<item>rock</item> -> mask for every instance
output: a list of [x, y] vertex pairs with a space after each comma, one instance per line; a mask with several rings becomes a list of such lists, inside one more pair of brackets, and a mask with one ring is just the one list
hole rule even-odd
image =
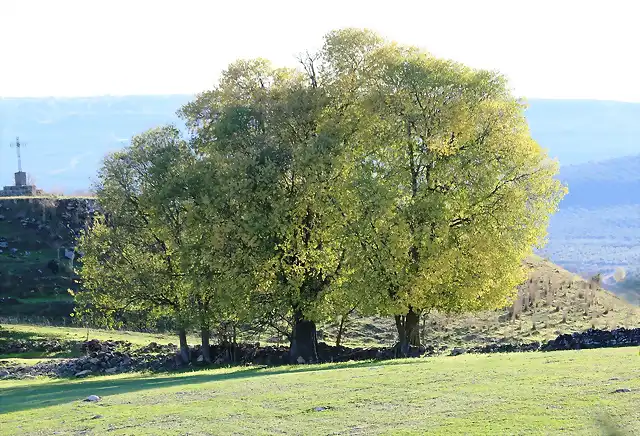
[[91, 395], [89, 396], [82, 401], [89, 402], [96, 402], [102, 399], [100, 398], [102, 397], [95, 395]]
[[621, 389], [617, 389], [614, 391], [610, 393], [630, 393], [631, 391], [630, 389], [626, 388], [619, 388]]
[[466, 350], [463, 348], [454, 348], [450, 353], [451, 356], [456, 356], [461, 355], [466, 353]]
[[297, 359], [297, 363], [300, 364], [304, 364], [306, 363], [305, 359], [301, 356], [300, 355]]
[[104, 416], [97, 414], [99, 415], [95, 415], [90, 419], [98, 419], [103, 417]]
[[100, 359], [94, 357], [94, 358], [89, 359], [89, 362], [94, 365], [96, 365], [100, 363]]
[[328, 408], [330, 407], [321, 406], [317, 406], [319, 407], [314, 407], [313, 411], [314, 410], [316, 412], [322, 412], [330, 409]]
[[93, 372], [90, 370], [83, 370], [75, 374], [75, 377], [84, 377], [91, 374]]
[[108, 368], [103, 371], [107, 374], [115, 374], [117, 371], [117, 367], [110, 367], [112, 368]]
[[549, 351], [579, 349], [612, 347], [631, 346], [640, 345], [640, 328], [633, 329], [619, 328], [611, 331], [591, 329], [581, 333], [577, 333], [560, 335], [555, 339], [548, 342], [541, 347], [541, 351]]
[[204, 357], [205, 356], [202, 355], [198, 356], [197, 361], [198, 362], [200, 363], [204, 361]]
[[9, 376], [10, 375], [9, 371], [5, 370], [0, 370], [0, 377], [4, 378], [5, 377]]

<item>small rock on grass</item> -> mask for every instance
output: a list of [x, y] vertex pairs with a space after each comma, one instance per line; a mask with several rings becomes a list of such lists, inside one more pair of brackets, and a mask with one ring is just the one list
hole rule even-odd
[[631, 391], [630, 389], [626, 388], [619, 388], [621, 389], [617, 389], [611, 393], [630, 393]]
[[96, 402], [100, 400], [102, 398], [96, 395], [90, 395], [84, 400], [82, 401], [91, 402]]

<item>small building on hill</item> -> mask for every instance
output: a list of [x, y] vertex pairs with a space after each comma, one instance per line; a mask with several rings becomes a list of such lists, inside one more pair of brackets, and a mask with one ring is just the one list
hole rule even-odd
[[25, 196], [33, 196], [42, 194], [42, 190], [37, 189], [36, 185], [28, 184], [27, 177], [27, 172], [19, 171], [14, 174], [14, 178], [15, 184], [12, 186], [5, 186], [0, 192], [0, 197]]

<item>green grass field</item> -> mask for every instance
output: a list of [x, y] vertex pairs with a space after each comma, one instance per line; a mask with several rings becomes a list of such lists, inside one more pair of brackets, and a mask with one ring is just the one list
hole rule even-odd
[[[197, 435], [220, 434], [301, 434], [318, 435], [341, 434], [573, 434], [640, 434], [640, 358], [638, 347], [564, 352], [458, 356], [422, 359], [261, 369], [241, 368], [151, 376], [139, 374], [76, 380], [41, 379], [17, 381], [0, 381], [0, 426], [2, 435], [99, 435], [182, 434]], [[92, 393], [103, 397], [97, 404], [80, 401]], [[613, 426], [624, 432], [614, 433]], [[611, 427], [604, 431], [606, 420]], [[618, 388], [629, 391], [615, 393]]]

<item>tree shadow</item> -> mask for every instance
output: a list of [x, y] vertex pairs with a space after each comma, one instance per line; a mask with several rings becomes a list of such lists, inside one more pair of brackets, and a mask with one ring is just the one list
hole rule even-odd
[[[45, 358], [68, 357], [76, 357], [81, 355], [80, 350], [83, 341], [70, 339], [60, 339], [53, 334], [46, 334], [29, 331], [18, 331], [0, 328], [0, 360], [16, 358]], [[3, 353], [5, 345], [22, 341], [33, 342], [30, 346], [30, 350], [25, 352]], [[62, 345], [62, 349], [55, 351], [48, 351], [45, 349], [38, 349], [37, 342], [53, 340]]]
[[[49, 338], [40, 334], [32, 332], [26, 331], [18, 331], [0, 328], [0, 344], [13, 341], [26, 340], [38, 340], [49, 339]], [[53, 335], [50, 339], [54, 339]]]
[[76, 401], [80, 401], [90, 395], [105, 396], [136, 392], [145, 390], [177, 386], [186, 386], [203, 383], [220, 382], [266, 376], [315, 372], [340, 369], [348, 369], [420, 363], [419, 358], [387, 361], [367, 361], [317, 365], [285, 366], [279, 368], [253, 367], [225, 373], [212, 373], [205, 369], [192, 371], [173, 376], [151, 375], [132, 378], [116, 379], [107, 375], [81, 381], [69, 380], [58, 380], [40, 385], [30, 384], [3, 389], [0, 381], [0, 415], [8, 413], [53, 406]]

